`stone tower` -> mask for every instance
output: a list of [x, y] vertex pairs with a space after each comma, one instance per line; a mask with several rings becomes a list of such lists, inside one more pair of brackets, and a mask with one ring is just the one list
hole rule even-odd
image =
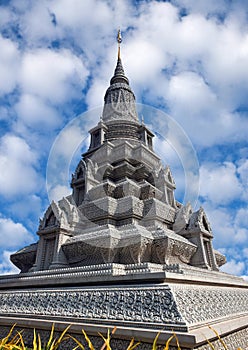
[[153, 134], [139, 118], [136, 110], [135, 97], [123, 69], [119, 45], [117, 64], [104, 98], [104, 106], [102, 116], [97, 126], [90, 130], [91, 139], [88, 151], [84, 153], [72, 177], [71, 183], [72, 195], [61, 199], [58, 203], [52, 202], [40, 223], [38, 232], [39, 240], [37, 244], [24, 248], [11, 256], [11, 260], [23, 272], [115, 263], [125, 266], [131, 264], [138, 266], [143, 263], [159, 264], [167, 269], [176, 264], [189, 265], [217, 271], [219, 266], [225, 262], [225, 258], [219, 253], [213, 250], [212, 243], [213, 234], [203, 208], [194, 214], [189, 203], [186, 207], [175, 200], [174, 191], [176, 186], [169, 167], [164, 167], [153, 149]]
[[[163, 165], [153, 148], [153, 134], [144, 123], [139, 121], [135, 105], [135, 97], [123, 69], [119, 46], [117, 64], [104, 98], [103, 112], [98, 124], [90, 130], [91, 140], [89, 148], [83, 155], [71, 179], [72, 194], [50, 205], [40, 222], [38, 233], [38, 242], [22, 249], [11, 256], [11, 261], [22, 270], [20, 274], [0, 277], [0, 314], [1, 332], [14, 322], [24, 329], [24, 337], [30, 338], [31, 326], [50, 332], [51, 323], [56, 322], [58, 329], [70, 323], [72, 332], [78, 335], [83, 327], [90, 335], [96, 349], [100, 349], [102, 345], [98, 332], [117, 326], [115, 345], [121, 349], [127, 348], [132, 336], [141, 341], [140, 350], [150, 349], [156, 334], [160, 331], [159, 343], [164, 345], [175, 330], [182, 349], [208, 350], [207, 339], [211, 340], [215, 348], [219, 349], [217, 337], [207, 326], [212, 323], [229, 348], [246, 347], [248, 342], [248, 285], [240, 278], [220, 272], [219, 267], [225, 263], [225, 257], [212, 247], [213, 234], [203, 207], [194, 213], [190, 204], [183, 205], [174, 198], [175, 182], [169, 167]], [[119, 45], [121, 40], [119, 32], [118, 37]]]

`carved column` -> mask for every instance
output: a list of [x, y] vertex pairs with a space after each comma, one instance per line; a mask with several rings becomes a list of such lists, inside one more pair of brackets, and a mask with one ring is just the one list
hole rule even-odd
[[38, 271], [41, 270], [43, 252], [44, 250], [44, 244], [45, 246], [44, 238], [41, 236], [38, 242], [37, 252], [35, 264], [33, 266], [30, 270], [30, 272], [34, 271]]
[[56, 238], [54, 251], [52, 263], [50, 264], [49, 269], [54, 269], [61, 268], [69, 265], [68, 264], [68, 263], [64, 253], [61, 247], [62, 245], [71, 235], [70, 233], [64, 230], [60, 229], [58, 233], [56, 234]]

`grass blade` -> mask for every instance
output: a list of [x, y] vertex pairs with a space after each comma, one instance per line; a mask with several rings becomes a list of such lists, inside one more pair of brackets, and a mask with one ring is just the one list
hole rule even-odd
[[111, 350], [110, 343], [110, 333], [108, 328], [107, 338], [105, 338], [100, 332], [99, 334], [102, 338], [104, 341], [104, 343], [100, 350], [105, 350], [103, 349], [107, 348], [107, 350]]
[[57, 348], [63, 340], [65, 334], [68, 330], [70, 327], [70, 325], [66, 327], [58, 339], [54, 345], [54, 347], [50, 349], [53, 350], [57, 349]]
[[40, 334], [38, 334], [38, 349], [41, 350], [42, 350], [42, 347]]
[[51, 345], [54, 333], [54, 327], [55, 327], [53, 322], [52, 326], [49, 339], [46, 346], [45, 345], [45, 350], [49, 350]]
[[88, 346], [90, 350], [94, 350], [94, 347], [89, 338], [84, 330], [82, 330], [82, 331], [87, 342]]
[[12, 344], [17, 345], [19, 343], [20, 339], [20, 337], [18, 333], [20, 332], [16, 333], [18, 334], [15, 334], [13, 338], [9, 341], [9, 345], [14, 345]]
[[176, 345], [177, 343], [178, 350], [181, 350], [179, 343], [178, 337], [177, 337], [176, 333], [173, 332], [173, 334], [176, 340]]
[[140, 343], [141, 342], [136, 342], [138, 343], [134, 344], [134, 338], [132, 338], [128, 347], [126, 350], [134, 350]]
[[215, 349], [212, 343], [207, 339], [206, 339], [212, 350], [216, 350]]
[[68, 337], [72, 339], [77, 345], [74, 349], [80, 348], [80, 349], [84, 350], [85, 349], [83, 345], [74, 337], [69, 334]]
[[208, 326], [209, 328], [210, 329], [214, 332], [220, 341], [223, 346], [225, 350], [229, 350], [228, 349], [225, 343], [221, 338], [217, 331], [210, 326]]
[[[109, 329], [108, 332], [108, 338], [106, 339], [99, 333], [99, 335], [103, 338], [105, 342], [101, 348], [100, 350], [103, 350], [107, 347], [107, 349], [110, 349], [111, 350], [110, 343], [111, 338], [114, 333], [116, 332], [117, 328], [116, 326], [115, 326], [112, 331], [110, 335], [109, 333]], [[107, 344], [106, 340], [107, 342], [108, 339], [108, 345]], [[107, 346], [109, 346], [109, 348], [108, 348]]]
[[164, 348], [164, 350], [169, 350], [169, 345], [171, 341], [174, 337], [174, 334], [167, 340], [166, 345]]
[[161, 332], [159, 332], [156, 336], [153, 343], [152, 350], [156, 350], [157, 348], [157, 341], [159, 336]]
[[17, 345], [20, 340], [21, 346], [21, 348], [24, 350], [26, 349], [22, 335], [19, 331], [18, 333], [17, 331], [19, 338], [15, 345]]
[[36, 331], [34, 328], [33, 341], [33, 350], [37, 350], [37, 342]]
[[5, 345], [9, 339], [9, 338], [12, 334], [15, 326], [17, 325], [15, 323], [11, 328], [9, 332], [6, 337], [2, 339], [1, 344], [1, 346]]

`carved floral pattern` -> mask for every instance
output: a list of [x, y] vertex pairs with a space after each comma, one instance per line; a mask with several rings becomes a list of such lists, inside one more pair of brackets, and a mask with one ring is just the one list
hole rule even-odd
[[126, 121], [128, 120], [138, 122], [138, 120], [135, 103], [135, 98], [132, 91], [129, 86], [125, 84], [118, 83], [113, 86], [110, 86], [106, 92], [104, 109], [103, 112], [103, 121], [107, 122], [118, 119], [122, 119]]
[[207, 322], [214, 319], [217, 319], [231, 315], [238, 315], [245, 312], [248, 312], [248, 289], [225, 287], [201, 286], [185, 285], [174, 285], [171, 286], [178, 308], [186, 321], [191, 324], [202, 322]]
[[184, 242], [165, 236], [166, 237], [161, 237], [154, 240], [152, 247], [152, 258], [153, 262], [164, 264], [164, 263], [177, 262], [189, 263], [191, 258], [196, 251], [197, 247], [192, 244]]
[[183, 243], [179, 241], [175, 241], [174, 248], [173, 246], [173, 251], [172, 255], [178, 256], [181, 261], [188, 264], [189, 263], [191, 258], [196, 251], [197, 249], [197, 247], [192, 245]]
[[172, 294], [168, 286], [161, 288], [113, 288], [103, 289], [99, 288], [79, 290], [50, 290], [7, 292], [1, 292], [0, 305], [0, 314], [16, 314], [50, 316], [73, 317], [79, 318], [85, 321], [94, 319], [100, 321], [123, 321], [135, 323], [143, 322], [152, 326], [153, 324], [163, 326], [173, 324], [186, 325], [178, 311]]

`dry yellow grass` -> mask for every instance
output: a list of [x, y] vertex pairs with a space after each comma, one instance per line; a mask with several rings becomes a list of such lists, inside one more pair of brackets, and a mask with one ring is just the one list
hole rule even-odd
[[[0, 339], [0, 350], [57, 350], [63, 342], [69, 339], [74, 341], [75, 345], [72, 350], [80, 349], [84, 350], [85, 348], [83, 344], [75, 337], [67, 333], [70, 327], [71, 326], [66, 327], [57, 339], [54, 334], [55, 328], [53, 324], [47, 343], [42, 344], [42, 340], [39, 334], [38, 335], [34, 328], [33, 335], [33, 347], [31, 348], [26, 346], [23, 339], [22, 332], [15, 331], [15, 325], [13, 325], [10, 330], [6, 337]], [[103, 340], [103, 345], [100, 350], [115, 350], [111, 348], [110, 341], [112, 336], [116, 330], [116, 326], [112, 331], [108, 330], [107, 336], [105, 336], [99, 333], [99, 334]], [[175, 339], [178, 350], [181, 350], [177, 336], [174, 332], [173, 334], [166, 342], [163, 350], [169, 350], [169, 347], [172, 340]], [[225, 350], [229, 350], [227, 346], [223, 340], [216, 331], [210, 325], [209, 327], [214, 333]], [[81, 330], [84, 336], [88, 346], [90, 350], [96, 350], [93, 345], [90, 339], [84, 330]], [[136, 341], [132, 338], [126, 350], [133, 350], [141, 343]], [[157, 350], [157, 344], [160, 333], [158, 333], [154, 340], [153, 344], [151, 346], [151, 350]], [[213, 344], [208, 340], [207, 341], [210, 347], [213, 350], [215, 349]], [[242, 350], [239, 346], [236, 350]]]

